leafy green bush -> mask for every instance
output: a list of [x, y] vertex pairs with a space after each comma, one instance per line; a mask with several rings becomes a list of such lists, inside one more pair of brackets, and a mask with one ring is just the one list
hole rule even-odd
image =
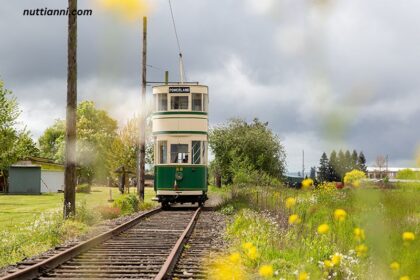
[[123, 195], [117, 198], [114, 202], [114, 207], [118, 207], [124, 215], [125, 214], [130, 214], [139, 211], [139, 200], [136, 195], [132, 194], [127, 194], [129, 195]]
[[156, 207], [156, 203], [150, 202], [144, 202], [140, 204], [139, 209], [140, 210], [148, 210], [153, 208]]
[[86, 201], [84, 199], [78, 206], [77, 204], [75, 220], [76, 219], [78, 221], [87, 225], [92, 225], [96, 223], [100, 220], [98, 213], [87, 207]]
[[399, 171], [396, 176], [397, 179], [414, 180], [420, 180], [420, 172], [416, 172], [412, 170], [407, 168]]
[[77, 185], [76, 188], [76, 192], [79, 193], [90, 193], [91, 191], [91, 186], [88, 184], [80, 184], [82, 185]]

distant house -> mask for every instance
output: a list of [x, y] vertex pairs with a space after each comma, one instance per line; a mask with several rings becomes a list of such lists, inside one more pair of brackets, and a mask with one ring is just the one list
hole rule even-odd
[[8, 192], [11, 193], [28, 194], [51, 193], [59, 192], [64, 190], [64, 166], [56, 163], [49, 159], [37, 157], [28, 157], [10, 166], [9, 171], [9, 185]]
[[398, 172], [405, 169], [409, 169], [416, 172], [420, 172], [420, 168], [411, 168], [403, 167], [405, 168], [399, 167], [381, 167], [383, 168], [375, 167], [367, 167], [367, 177], [370, 179], [382, 179], [384, 178], [395, 179]]

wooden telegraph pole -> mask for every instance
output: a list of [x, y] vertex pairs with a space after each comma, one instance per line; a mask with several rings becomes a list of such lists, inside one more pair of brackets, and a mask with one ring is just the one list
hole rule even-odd
[[142, 62], [142, 82], [141, 103], [140, 110], [141, 108], [140, 117], [140, 141], [139, 154], [138, 187], [138, 192], [140, 200], [144, 202], [145, 178], [145, 141], [146, 119], [146, 77], [147, 55], [147, 17], [143, 17], [143, 39]]
[[65, 177], [64, 200], [64, 217], [67, 218], [75, 214], [75, 198], [76, 176], [76, 119], [77, 97], [77, 15], [73, 15], [73, 11], [77, 11], [77, 0], [68, 0], [69, 9], [68, 22], [68, 58], [67, 81], [67, 95], [66, 118], [65, 157]]

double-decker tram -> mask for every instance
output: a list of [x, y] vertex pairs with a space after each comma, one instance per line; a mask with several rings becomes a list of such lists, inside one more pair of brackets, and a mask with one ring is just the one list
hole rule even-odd
[[180, 84], [168, 84], [153, 87], [153, 94], [155, 102], [155, 111], [152, 118], [152, 128], [154, 139], [154, 170], [155, 176], [154, 187], [158, 201], [166, 208], [171, 203], [183, 203], [188, 202], [202, 204], [207, 200], [207, 173], [208, 111], [208, 87], [194, 83], [182, 83]]

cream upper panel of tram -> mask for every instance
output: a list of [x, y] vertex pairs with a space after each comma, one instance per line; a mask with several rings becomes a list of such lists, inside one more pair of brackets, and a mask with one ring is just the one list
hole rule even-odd
[[189, 117], [184, 119], [180, 118], [153, 118], [152, 129], [153, 132], [176, 131], [193, 131], [208, 132], [208, 122], [207, 118], [193, 118]]

